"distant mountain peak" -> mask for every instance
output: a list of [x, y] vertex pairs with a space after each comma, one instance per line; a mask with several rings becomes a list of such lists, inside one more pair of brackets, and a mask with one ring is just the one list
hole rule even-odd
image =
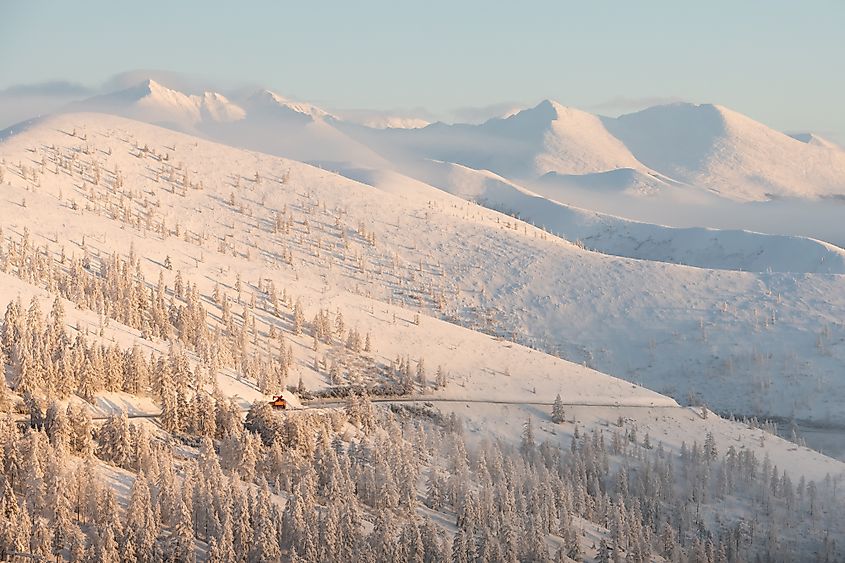
[[133, 91], [139, 94], [139, 97], [154, 96], [180, 97], [189, 98], [189, 95], [168, 87], [150, 78], [144, 80], [134, 87], [127, 89], [127, 91]]
[[151, 91], [162, 90], [172, 90], [163, 85], [151, 78], [148, 78], [141, 83]]
[[573, 107], [564, 105], [552, 99], [544, 99], [534, 106], [514, 113], [503, 119], [513, 119], [531, 121], [537, 123], [547, 123], [565, 121], [597, 121], [598, 117], [592, 114]]
[[542, 100], [536, 105], [534, 109], [546, 111], [558, 113], [566, 107], [554, 100], [546, 98]]
[[206, 91], [203, 94], [199, 103], [200, 110], [204, 118], [209, 118], [213, 121], [220, 122], [228, 122], [237, 121], [244, 118], [246, 114], [245, 110], [232, 102], [225, 96], [219, 93]]
[[316, 119], [326, 119], [324, 118], [338, 119], [337, 117], [317, 106], [304, 102], [297, 102], [284, 97], [268, 89], [261, 89], [250, 97], [251, 102], [257, 103], [266, 108], [274, 107], [284, 109]]
[[514, 114], [514, 116], [521, 114], [531, 114], [541, 116], [550, 121], [556, 120], [567, 113], [571, 108], [569, 108], [552, 99], [543, 99], [536, 105], [534, 107], [528, 108]]
[[76, 105], [84, 109], [122, 115], [155, 123], [165, 123], [176, 125], [181, 128], [190, 127], [203, 121], [228, 122], [242, 119], [245, 115], [244, 110], [223, 95], [215, 92], [205, 92], [201, 95], [193, 95], [172, 89], [152, 79], [148, 78], [126, 89], [87, 99]]

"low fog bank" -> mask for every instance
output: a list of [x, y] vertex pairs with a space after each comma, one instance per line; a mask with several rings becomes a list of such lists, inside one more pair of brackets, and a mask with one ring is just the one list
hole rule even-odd
[[772, 234], [805, 236], [825, 241], [845, 248], [845, 199], [834, 198], [814, 200], [783, 199], [764, 202], [743, 203], [725, 200], [714, 195], [682, 194], [682, 188], [650, 197], [645, 197], [623, 193], [593, 192], [575, 187], [556, 191], [553, 198], [563, 203], [620, 216], [630, 219], [676, 227], [706, 227], [726, 229], [742, 229]]

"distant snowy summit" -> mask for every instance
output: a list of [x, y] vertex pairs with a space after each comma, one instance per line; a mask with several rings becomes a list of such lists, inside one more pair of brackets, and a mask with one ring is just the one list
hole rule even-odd
[[233, 122], [244, 118], [247, 113], [220, 93], [205, 92], [201, 95], [186, 94], [166, 87], [153, 80], [146, 80], [138, 85], [112, 93], [94, 97], [71, 105], [70, 109], [77, 111], [83, 110], [111, 113], [156, 124], [161, 124], [172, 127], [180, 127], [193, 126], [203, 121], [226, 122]]
[[705, 188], [728, 198], [742, 200], [762, 200], [783, 197], [815, 197], [845, 194], [845, 152], [835, 151], [816, 143], [803, 142], [720, 105], [679, 103], [650, 108], [631, 114], [604, 120], [610, 131], [626, 145], [641, 163], [653, 170], [679, 181]]
[[250, 114], [271, 113], [276, 115], [291, 116], [311, 120], [324, 119], [328, 118], [335, 119], [339, 119], [323, 109], [311, 104], [289, 100], [278, 94], [269, 90], [260, 90], [245, 100], [245, 106], [250, 110]]

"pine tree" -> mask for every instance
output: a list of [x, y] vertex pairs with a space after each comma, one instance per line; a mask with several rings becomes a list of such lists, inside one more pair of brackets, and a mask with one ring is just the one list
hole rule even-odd
[[426, 369], [425, 367], [424, 358], [420, 357], [417, 363], [416, 370], [416, 376], [417, 382], [424, 390], [428, 383]]
[[266, 561], [275, 561], [279, 560], [281, 553], [274, 524], [272, 520], [269, 488], [265, 484], [257, 497], [253, 518], [253, 540], [249, 554], [249, 561], [255, 563]]
[[452, 563], [471, 563], [467, 555], [469, 541], [463, 528], [459, 528], [454, 537], [452, 543]]
[[53, 531], [53, 555], [58, 555], [66, 546], [70, 546], [74, 540], [75, 536], [78, 532], [78, 528], [72, 518], [70, 500], [67, 495], [64, 482], [60, 491], [55, 497], [55, 501], [53, 509], [53, 513], [50, 524]]
[[346, 330], [345, 325], [344, 319], [341, 311], [339, 309], [336, 315], [334, 332], [338, 339], [343, 342], [345, 331]]
[[75, 408], [73, 404], [69, 404], [67, 410], [67, 419], [70, 423], [70, 441], [71, 449], [81, 457], [85, 458], [93, 453], [93, 430], [91, 416], [87, 408], [83, 407]]
[[612, 559], [611, 558], [610, 549], [605, 539], [602, 538], [597, 549], [596, 563], [611, 563]]
[[14, 382], [13, 387], [16, 392], [20, 394], [30, 394], [35, 392], [39, 384], [38, 371], [31, 351], [23, 344], [16, 344], [12, 350], [12, 373]]
[[53, 552], [53, 544], [52, 539], [53, 535], [50, 530], [45, 520], [39, 517], [34, 518], [29, 547], [29, 551], [37, 558], [49, 559]]
[[5, 353], [0, 346], [0, 411], [6, 411], [10, 403], [9, 392], [6, 376], [6, 366], [8, 362], [8, 358], [6, 358]]
[[2, 341], [2, 348], [7, 358], [13, 357], [13, 350], [16, 343], [20, 340], [22, 332], [21, 305], [19, 300], [12, 301], [7, 305], [2, 326], [2, 331], [0, 334], [0, 341]]
[[128, 468], [134, 463], [133, 456], [134, 451], [128, 419], [124, 410], [117, 415], [111, 414], [98, 433], [98, 450], [97, 454], [101, 459], [114, 463], [117, 467]]
[[705, 439], [704, 446], [704, 452], [708, 463], [715, 461], [718, 456], [718, 452], [714, 436], [713, 436], [712, 432], [707, 432]]
[[86, 401], [92, 404], [95, 402], [95, 395], [100, 389], [100, 384], [102, 372], [98, 363], [90, 357], [85, 358], [85, 364], [81, 372], [77, 394]]
[[196, 560], [191, 512], [184, 500], [181, 500], [178, 504], [178, 510], [170, 541], [169, 552], [175, 561], [190, 563]]
[[149, 484], [142, 470], [136, 478], [133, 484], [127, 509], [125, 530], [127, 535], [127, 540], [131, 538], [131, 545], [135, 551], [131, 555], [138, 561], [142, 561], [151, 554], [158, 532], [158, 524], [157, 517], [152, 504]]
[[555, 399], [552, 410], [552, 422], [559, 424], [563, 423], [565, 420], [565, 412], [563, 403], [560, 394], [558, 394]]
[[225, 555], [216, 538], [212, 537], [209, 541], [209, 545], [207, 553], [207, 563], [228, 563], [229, 560], [225, 559]]
[[302, 333], [305, 320], [304, 315], [301, 303], [298, 299], [294, 307], [293, 316], [293, 331], [294, 335], [301, 335]]
[[97, 539], [95, 545], [93, 546], [94, 560], [104, 563], [120, 563], [121, 559], [118, 545], [115, 538], [113, 530], [111, 526], [106, 526], [98, 530]]
[[447, 384], [447, 374], [442, 365], [438, 365], [438, 366], [435, 378], [435, 384], [436, 388], [440, 389], [441, 388], [445, 388]]
[[523, 425], [523, 431], [520, 446], [520, 450], [523, 455], [524, 456], [528, 457], [533, 454], [536, 445], [535, 442], [533, 422], [530, 416]]

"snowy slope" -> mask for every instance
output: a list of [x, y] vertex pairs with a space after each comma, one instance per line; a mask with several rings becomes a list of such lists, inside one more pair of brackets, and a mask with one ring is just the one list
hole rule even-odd
[[[845, 283], [843, 275], [765, 274], [707, 270], [610, 256], [586, 251], [523, 223], [436, 190], [395, 193], [366, 186], [296, 162], [221, 146], [124, 119], [99, 115], [66, 115], [39, 123], [3, 141], [0, 152], [6, 161], [7, 197], [0, 203], [10, 231], [21, 232], [24, 226], [44, 237], [61, 236], [78, 241], [84, 233], [107, 249], [127, 236], [118, 222], [106, 219], [108, 207], [73, 211], [67, 200], [86, 201], [79, 179], [46, 167], [36, 190], [15, 173], [18, 161], [32, 163], [36, 147], [93, 147], [106, 168], [118, 167], [132, 189], [158, 202], [155, 213], [194, 242], [133, 234], [139, 250], [158, 263], [166, 254], [209, 291], [214, 279], [234, 275], [234, 263], [247, 281], [271, 275], [279, 287], [302, 287], [310, 310], [334, 295], [356, 294], [404, 306], [524, 343], [685, 400], [692, 391], [718, 410], [843, 421], [837, 406], [843, 398]], [[157, 184], [153, 171], [164, 165], [154, 158], [139, 158], [133, 144], [171, 153], [169, 162], [183, 162], [198, 188], [175, 194], [162, 176]], [[266, 227], [284, 208], [294, 216], [294, 231], [289, 236], [273, 235]], [[339, 240], [335, 215], [347, 226], [348, 249]], [[85, 142], [64, 132], [75, 129], [88, 135]], [[279, 258], [289, 251], [293, 253], [293, 267]], [[376, 244], [366, 243], [361, 232], [373, 235]], [[249, 180], [258, 171], [262, 181]], [[236, 206], [227, 203], [234, 192]]]
[[584, 174], [560, 174], [556, 172], [549, 172], [531, 182], [531, 186], [543, 194], [553, 198], [570, 193], [573, 188], [611, 196], [618, 193], [633, 196], [655, 196], [675, 185], [672, 181], [653, 173], [646, 173], [630, 168], [621, 168], [607, 171]]
[[843, 150], [841, 146], [826, 138], [815, 133], [809, 132], [811, 133], [790, 133], [789, 136], [795, 139], [807, 144], [835, 150]]
[[336, 127], [337, 118], [319, 107], [302, 102], [291, 101], [273, 92], [262, 90], [243, 100], [243, 106], [247, 112], [245, 119], [237, 123], [220, 124], [214, 123], [204, 123], [200, 130], [201, 135], [233, 145], [308, 162], [358, 162], [373, 166], [387, 166], [387, 162], [373, 151], [345, 134]]
[[341, 175], [398, 194], [405, 192], [433, 195], [427, 191], [433, 186], [466, 200], [514, 216], [567, 240], [605, 254], [640, 259], [688, 265], [702, 268], [764, 272], [845, 273], [845, 250], [827, 243], [802, 237], [770, 235], [740, 230], [735, 231], [700, 228], [674, 228], [628, 220], [563, 204], [535, 193], [490, 172], [476, 170], [450, 163], [428, 161], [406, 168], [416, 179], [387, 171], [356, 168], [336, 170]]
[[[431, 370], [442, 364], [449, 372], [449, 385], [435, 394], [438, 399], [512, 402], [512, 407], [474, 402], [460, 409], [472, 424], [511, 439], [524, 415], [547, 417], [548, 404], [558, 392], [568, 402], [601, 406], [569, 408], [582, 428], [600, 427], [622, 416], [675, 449], [681, 440], [701, 442], [704, 432], [713, 431], [724, 449], [731, 443], [753, 446], [761, 433], [680, 407], [674, 401], [649, 390], [534, 350], [427, 316], [415, 323], [414, 312], [424, 300], [406, 300], [402, 294], [425, 295], [425, 284], [439, 285], [426, 274], [465, 276], [459, 262], [470, 259], [470, 272], [479, 260], [495, 278], [508, 271], [516, 281], [535, 286], [540, 280], [526, 278], [496, 261], [509, 244], [550, 254], [553, 263], [583, 261], [579, 268], [625, 282], [625, 267], [634, 268], [630, 275], [639, 275], [648, 263], [613, 260], [552, 240], [544, 241], [521, 230], [502, 229], [502, 223], [511, 219], [480, 208], [471, 208], [476, 217], [467, 217], [465, 203], [428, 186], [428, 192], [376, 190], [301, 164], [196, 141], [179, 134], [116, 118], [93, 115], [73, 115], [49, 120], [0, 144], [0, 153], [8, 162], [25, 153], [32, 140], [74, 146], [77, 141], [62, 132], [77, 126], [99, 150], [111, 147], [110, 164], [118, 164], [127, 181], [155, 196], [171, 225], [180, 227], [184, 235], [164, 238], [124, 224], [105, 211], [70, 204], [85, 201], [71, 176], [46, 171], [37, 190], [25, 191], [23, 178], [11, 175], [5, 189], [10, 198], [2, 202], [5, 236], [15, 238], [27, 228], [34, 244], [49, 244], [55, 253], [61, 245], [70, 257], [85, 247], [91, 253], [127, 252], [131, 244], [145, 259], [142, 266], [149, 280], [162, 273], [170, 285], [178, 269], [208, 297], [217, 282], [231, 288], [239, 272], [252, 292], [257, 278], [270, 279], [301, 297], [308, 318], [319, 308], [342, 311], [349, 325], [375, 336], [374, 359], [385, 364], [399, 354], [425, 358]], [[264, 201], [264, 208], [312, 209], [307, 214], [315, 231], [323, 233], [322, 256], [299, 229], [291, 236], [274, 235], [256, 227], [253, 218], [231, 209], [223, 200], [231, 172], [257, 168], [267, 182], [262, 186], [243, 185], [236, 196], [243, 202]], [[151, 164], [131, 154], [132, 139], [173, 148], [204, 188], [181, 196], [141, 175]], [[332, 244], [320, 203], [344, 209], [350, 221], [364, 220], [383, 248], [374, 255], [356, 240], [348, 251]], [[770, 437], [767, 449], [782, 468], [811, 477], [842, 472], [842, 464]], [[311, 390], [326, 386], [325, 374], [313, 371], [310, 336], [287, 336], [294, 345], [295, 369]], [[44, 310], [51, 299], [47, 292], [0, 273], [0, 299], [7, 301], [19, 296], [26, 303], [31, 295], [41, 295]], [[146, 349], [166, 354], [167, 343], [143, 341], [138, 331], [111, 322], [104, 337], [124, 347], [140, 342]], [[150, 412], [149, 400], [103, 394], [97, 413], [120, 407], [134, 412]], [[218, 375], [221, 390], [240, 397], [243, 408], [260, 396], [248, 382]], [[67, 325], [86, 327], [95, 333], [101, 322], [95, 313], [79, 311], [67, 302]], [[559, 321], [582, 328], [617, 316], [608, 309], [592, 319], [562, 315]], [[231, 233], [235, 224], [233, 253], [215, 251], [216, 233]], [[660, 278], [685, 273], [692, 280], [706, 280], [696, 270], [660, 267]], [[294, 267], [277, 262], [272, 255], [284, 246], [295, 250]], [[370, 262], [365, 273], [351, 266], [342, 255], [365, 254]], [[494, 289], [475, 274], [455, 288], [463, 301], [474, 292], [460, 289], [470, 283]], [[379, 256], [397, 256], [408, 263], [408, 271], [379, 262]], [[290, 170], [290, 184], [283, 185], [269, 179]], [[553, 274], [568, 285], [576, 285], [558, 266]], [[470, 238], [485, 239], [491, 245], [465, 247]], [[557, 437], [565, 444], [574, 428], [570, 425]], [[164, 254], [172, 258], [174, 271], [162, 268]], [[202, 233], [211, 240], [198, 246], [193, 237]], [[447, 233], [446, 225], [459, 229], [457, 241]], [[437, 403], [442, 409], [458, 408], [462, 403]], [[271, 319], [258, 308], [255, 313], [262, 323]], [[507, 295], [500, 292], [496, 300], [507, 305]], [[656, 323], [665, 310], [644, 321]], [[18, 195], [27, 197], [26, 207], [19, 206]], [[471, 308], [456, 311], [468, 316]], [[618, 292], [617, 282], [606, 280]], [[673, 289], [664, 280], [663, 291]], [[443, 254], [429, 256], [434, 248]], [[562, 291], [549, 296], [559, 300]], [[397, 230], [394, 221], [406, 224]], [[252, 247], [252, 257], [243, 254]]]

